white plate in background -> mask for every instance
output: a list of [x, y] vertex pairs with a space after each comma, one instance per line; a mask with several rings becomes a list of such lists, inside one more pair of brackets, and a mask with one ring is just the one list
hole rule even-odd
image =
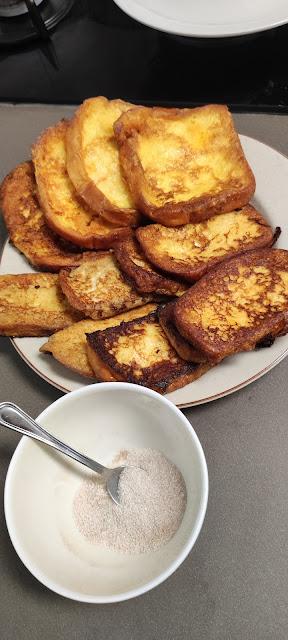
[[194, 37], [210, 38], [231, 37], [256, 33], [270, 29], [288, 23], [288, 0], [242, 0], [238, 2], [226, 0], [114, 0], [117, 5], [128, 15], [143, 24], [162, 31], [178, 35]]
[[[179, 407], [187, 407], [211, 401], [229, 394], [251, 383], [266, 373], [279, 363], [288, 353], [288, 335], [277, 339], [271, 347], [251, 352], [238, 354], [225, 360], [198, 380], [166, 396]], [[283, 229], [277, 243], [277, 247], [288, 249], [287, 204], [288, 200], [288, 159], [272, 148], [256, 140], [246, 136], [240, 136], [245, 154], [255, 175], [257, 188], [254, 200], [254, 204], [274, 227], [279, 226]], [[44, 338], [16, 338], [12, 342], [21, 357], [42, 378], [63, 392], [67, 392], [78, 389], [92, 382], [74, 373], [59, 363], [50, 354], [39, 353], [39, 348], [48, 339]], [[4, 248], [2, 256], [1, 273], [16, 273], [32, 272], [33, 268], [29, 265], [24, 257], [11, 245], [7, 243]]]

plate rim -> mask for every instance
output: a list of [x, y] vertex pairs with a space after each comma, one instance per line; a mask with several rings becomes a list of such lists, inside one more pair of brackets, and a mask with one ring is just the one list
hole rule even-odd
[[15, 350], [27, 365], [38, 375], [46, 382], [47, 382], [59, 390], [66, 394], [72, 392], [72, 390], [65, 387], [56, 382], [55, 382], [44, 373], [37, 368], [23, 353], [16, 343], [14, 338], [10, 338], [10, 341]]
[[[252, 376], [243, 382], [236, 385], [227, 390], [212, 395], [207, 398], [203, 398], [186, 403], [172, 403], [176, 406], [181, 409], [208, 403], [225, 397], [247, 386], [262, 377], [280, 363], [288, 354], [288, 346], [283, 353], [278, 355], [274, 361]], [[72, 392], [72, 390], [65, 387], [54, 381], [41, 371], [32, 363], [28, 359], [18, 347], [13, 338], [9, 339], [16, 351], [26, 364], [46, 382], [47, 382], [59, 390], [66, 394]], [[163, 397], [167, 397], [166, 393]], [[93, 379], [90, 384], [93, 383]]]
[[[251, 21], [253, 26], [238, 29], [234, 27], [229, 30], [229, 23], [222, 23], [222, 31], [205, 31], [205, 27], [201, 31], [201, 27], [192, 32], [189, 28], [185, 28], [185, 22], [182, 23], [178, 20], [163, 17], [158, 13], [159, 19], [153, 22], [153, 18], [157, 14], [149, 9], [143, 8], [137, 3], [131, 3], [130, 0], [114, 0], [115, 4], [127, 15], [138, 22], [153, 29], [178, 36], [196, 38], [207, 38], [212, 39], [238, 37], [260, 33], [282, 26], [288, 23], [288, 10], [286, 17], [270, 21], [264, 20], [262, 24], [258, 25]], [[139, 11], [141, 17], [137, 16], [137, 7]], [[228, 28], [223, 29], [226, 25]], [[176, 26], [173, 27], [173, 22]]]
[[[191, 407], [209, 403], [227, 396], [238, 391], [259, 379], [264, 375], [270, 371], [282, 361], [288, 354], [288, 346], [284, 351], [279, 354], [275, 359], [262, 369], [246, 380], [230, 388], [205, 398], [182, 403], [181, 402], [177, 403], [172, 401], [179, 409], [187, 409]], [[68, 388], [53, 380], [35, 366], [20, 349], [14, 338], [9, 338], [11, 343], [15, 350], [24, 362], [41, 378], [46, 382], [63, 393], [65, 394], [70, 393], [73, 389]], [[263, 142], [252, 136], [244, 134], [239, 134], [240, 141], [244, 138], [251, 140], [270, 149], [281, 156], [288, 162], [288, 157], [283, 152], [279, 151], [272, 146]], [[10, 242], [9, 235], [3, 245], [0, 255], [0, 267], [1, 267], [4, 251]], [[18, 250], [12, 245], [12, 247], [16, 252]], [[165, 398], [170, 394], [164, 394]], [[85, 379], [83, 376], [84, 383], [85, 385]]]

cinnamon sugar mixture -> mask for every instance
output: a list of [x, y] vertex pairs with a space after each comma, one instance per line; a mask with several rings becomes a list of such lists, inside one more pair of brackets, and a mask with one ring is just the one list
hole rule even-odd
[[104, 485], [95, 474], [82, 483], [74, 499], [73, 508], [76, 525], [82, 535], [92, 543], [123, 552], [134, 554], [153, 551], [168, 542], [180, 526], [186, 506], [186, 489], [183, 477], [175, 465], [171, 462], [160, 452], [152, 449], [135, 449], [120, 452], [113, 461], [111, 466], [126, 465], [131, 468], [125, 469], [121, 475], [119, 485], [120, 505], [116, 505], [107, 493]]

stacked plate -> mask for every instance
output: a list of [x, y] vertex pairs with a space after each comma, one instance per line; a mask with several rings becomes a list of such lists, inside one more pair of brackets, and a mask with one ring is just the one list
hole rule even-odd
[[284, 24], [288, 23], [288, 5], [287, 0], [261, 0], [234, 2], [227, 0], [203, 0], [199, 2], [191, 0], [115, 0], [116, 4], [126, 13], [136, 20], [150, 27], [169, 33], [185, 36], [205, 38], [219, 38], [241, 36], [271, 29]]

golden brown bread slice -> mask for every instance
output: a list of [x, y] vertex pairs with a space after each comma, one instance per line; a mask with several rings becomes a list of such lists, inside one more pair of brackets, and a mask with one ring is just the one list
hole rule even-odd
[[121, 114], [134, 106], [121, 100], [108, 100], [102, 96], [85, 100], [77, 110], [67, 131], [66, 143], [67, 157], [67, 169], [71, 180], [76, 190], [92, 210], [114, 224], [133, 226], [139, 222], [139, 214], [136, 210], [135, 205], [120, 168], [118, 148], [114, 137], [113, 124]]
[[157, 267], [179, 278], [192, 282], [199, 279], [214, 266], [226, 259], [243, 252], [272, 245], [275, 240], [272, 229], [263, 216], [249, 204], [240, 210], [215, 216], [204, 222], [184, 225], [178, 228], [169, 228], [162, 225], [154, 224], [137, 229], [136, 236], [147, 258]]
[[38, 268], [55, 272], [67, 266], [77, 266], [82, 262], [83, 256], [88, 256], [88, 252], [79, 252], [79, 248], [58, 236], [47, 226], [37, 198], [37, 190], [32, 162], [23, 162], [8, 174], [2, 183], [0, 191], [0, 198], [3, 215], [12, 243], [27, 258], [30, 263]]
[[127, 236], [130, 232], [129, 228], [112, 225], [94, 213], [82, 202], [78, 199], [74, 188], [66, 170], [66, 156], [65, 141], [68, 122], [62, 121], [44, 131], [32, 148], [32, 153], [39, 198], [46, 222], [57, 234], [81, 247], [91, 249], [106, 249], [111, 247], [116, 240]]
[[210, 362], [218, 362], [227, 356], [237, 352], [252, 350], [261, 342], [286, 333], [288, 329], [288, 251], [277, 249], [264, 249], [250, 252], [224, 262], [206, 275], [175, 303], [174, 318], [176, 326], [182, 335], [196, 348], [201, 350]]
[[114, 254], [122, 272], [128, 277], [134, 287], [139, 291], [145, 293], [156, 293], [160, 295], [176, 296], [184, 293], [187, 287], [181, 283], [157, 272], [149, 263], [145, 257], [137, 241], [132, 237], [123, 240], [116, 244], [114, 248]]
[[109, 327], [118, 325], [122, 322], [126, 322], [142, 316], [146, 315], [155, 309], [157, 305], [148, 304], [144, 306], [113, 317], [113, 318], [98, 321], [88, 319], [82, 320], [64, 329], [57, 332], [50, 336], [47, 342], [41, 346], [40, 351], [46, 353], [51, 353], [56, 360], [75, 372], [86, 377], [95, 378], [94, 372], [88, 360], [86, 334], [98, 330], [100, 331]]
[[192, 222], [198, 222], [220, 213], [229, 211], [247, 205], [255, 189], [255, 179], [245, 157], [229, 111], [225, 105], [209, 105], [192, 109], [173, 109], [141, 107], [125, 112], [113, 126], [120, 150], [120, 161], [127, 181], [138, 208], [155, 221], [168, 226], [175, 226]]
[[60, 285], [70, 304], [77, 309], [83, 312], [85, 316], [91, 317], [95, 320], [103, 318], [108, 318], [133, 308], [138, 307], [154, 299], [152, 295], [138, 293], [124, 278], [119, 269], [113, 254], [108, 252], [96, 255], [93, 259], [83, 262], [81, 266], [74, 269], [69, 269], [61, 271], [59, 277]]
[[70, 307], [59, 286], [57, 275], [48, 273], [31, 273], [16, 275], [0, 275], [0, 335], [13, 336], [45, 336], [70, 325], [81, 318], [81, 314]]
[[200, 351], [195, 348], [183, 338], [177, 329], [174, 322], [174, 315], [175, 301], [172, 301], [158, 308], [158, 320], [170, 343], [181, 358], [186, 361], [191, 362], [199, 363], [207, 361], [207, 358]]
[[102, 331], [98, 331], [87, 335], [87, 350], [88, 358], [98, 380], [107, 381], [121, 380], [146, 386], [162, 393], [169, 393], [197, 379], [210, 368], [207, 364], [188, 363], [181, 359], [170, 344], [157, 319], [157, 312], [153, 312], [146, 316]]

